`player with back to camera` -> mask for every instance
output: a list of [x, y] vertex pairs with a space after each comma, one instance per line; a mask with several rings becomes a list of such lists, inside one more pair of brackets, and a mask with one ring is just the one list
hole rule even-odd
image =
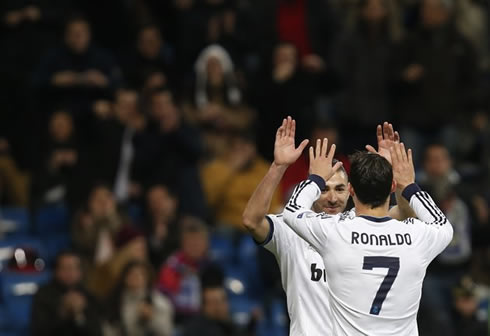
[[[326, 271], [321, 256], [283, 222], [282, 215], [270, 215], [266, 216], [274, 193], [284, 173], [289, 165], [295, 162], [309, 141], [303, 141], [296, 149], [294, 140], [295, 132], [295, 121], [288, 116], [277, 131], [274, 150], [274, 161], [266, 174], [250, 199], [243, 214], [243, 223], [245, 227], [252, 235], [255, 241], [259, 243], [274, 254], [280, 267], [283, 287], [287, 295], [288, 312], [291, 320], [290, 329], [290, 335], [331, 335], [330, 328], [331, 324], [328, 301], [321, 298], [327, 290]], [[316, 212], [323, 212], [334, 215], [344, 211], [349, 197], [348, 188], [348, 178], [345, 170], [341, 169], [326, 182], [326, 189], [311, 207]], [[377, 127], [378, 151], [389, 158], [389, 147], [399, 138], [397, 133], [393, 131], [392, 125], [387, 123]], [[408, 202], [399, 201], [399, 207], [394, 207], [389, 211], [392, 216], [406, 218], [410, 216]], [[371, 151], [376, 152], [370, 145], [366, 147]], [[355, 216], [353, 211], [350, 216]]]
[[[354, 200], [356, 217], [341, 215], [332, 216], [311, 212], [311, 206], [320, 196], [330, 178], [340, 169], [340, 163], [332, 164], [335, 148], [332, 144], [327, 156], [328, 139], [317, 140], [316, 149], [310, 148], [310, 177], [299, 184], [283, 212], [284, 220], [296, 233], [314, 247], [321, 254], [327, 271], [328, 293], [324, 293], [322, 300], [329, 300], [333, 335], [377, 335], [416, 336], [418, 332], [416, 317], [420, 301], [423, 281], [428, 264], [451, 242], [453, 234], [452, 226], [430, 196], [416, 185], [411, 149], [406, 152], [403, 143], [393, 143], [390, 150], [392, 165], [384, 158], [374, 153], [358, 152], [352, 156], [349, 191]], [[398, 221], [388, 216], [389, 196], [397, 187], [403, 194], [419, 219], [411, 218], [404, 221]]]

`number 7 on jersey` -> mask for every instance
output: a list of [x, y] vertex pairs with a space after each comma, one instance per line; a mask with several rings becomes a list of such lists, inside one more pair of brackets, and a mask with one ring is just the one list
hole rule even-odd
[[399, 270], [400, 265], [398, 257], [364, 256], [363, 269], [368, 270], [373, 270], [373, 268], [388, 268], [388, 272], [381, 284], [378, 290], [374, 299], [370, 310], [370, 314], [375, 315], [379, 315], [382, 305], [396, 278]]

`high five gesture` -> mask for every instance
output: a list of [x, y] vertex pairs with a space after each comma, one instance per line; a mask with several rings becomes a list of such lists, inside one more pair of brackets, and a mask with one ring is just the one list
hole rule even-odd
[[335, 153], [336, 145], [334, 144], [331, 145], [327, 156], [328, 144], [328, 139], [324, 137], [323, 142], [321, 139], [317, 139], [316, 146], [314, 150], [311, 146], [309, 150], [310, 168], [310, 173], [316, 175], [321, 176], [326, 182], [342, 167], [342, 162], [337, 162], [333, 167], [332, 164]]
[[295, 139], [296, 121], [289, 116], [288, 115], [287, 119], [283, 119], [283, 123], [276, 132], [276, 136], [274, 148], [274, 163], [280, 166], [285, 165], [289, 166], [297, 160], [302, 153], [304, 149], [308, 143], [308, 140], [303, 140], [300, 145], [296, 149], [295, 144]]

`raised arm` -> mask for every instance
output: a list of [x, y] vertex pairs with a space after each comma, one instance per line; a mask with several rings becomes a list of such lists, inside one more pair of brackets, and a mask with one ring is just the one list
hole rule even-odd
[[[377, 138], [378, 150], [374, 149], [371, 145], [366, 145], [366, 149], [370, 152], [378, 154], [382, 156], [392, 163], [390, 149], [394, 143], [400, 143], [400, 138], [399, 133], [393, 129], [393, 124], [384, 121], [383, 125], [378, 125], [376, 134]], [[398, 187], [395, 194], [397, 205], [393, 207], [389, 210], [389, 216], [398, 220], [404, 220], [410, 217], [417, 217], [406, 199], [402, 197], [402, 190]]]
[[325, 214], [317, 214], [310, 210], [314, 202], [320, 197], [321, 191], [325, 189], [326, 183], [335, 173], [341, 167], [342, 163], [338, 161], [332, 168], [332, 162], [335, 152], [335, 144], [332, 145], [327, 156], [328, 140], [325, 138], [322, 146], [322, 141], [318, 139], [316, 145], [315, 152], [311, 146], [309, 151], [310, 161], [310, 172], [311, 174], [307, 180], [300, 183], [296, 188], [293, 194], [287, 204], [283, 213], [284, 220], [292, 230], [321, 253], [323, 246], [328, 235], [326, 222], [334, 222], [333, 217]]
[[426, 224], [425, 229], [428, 239], [427, 243], [429, 247], [428, 254], [430, 260], [445, 249], [452, 239], [453, 235], [453, 228], [444, 214], [438, 207], [427, 192], [421, 190], [419, 186], [415, 183], [415, 174], [414, 170], [411, 150], [406, 151], [403, 143], [396, 143], [391, 149], [394, 179], [398, 183], [397, 187], [403, 190], [402, 195], [410, 204], [417, 217]]
[[269, 209], [275, 191], [289, 165], [293, 163], [298, 159], [308, 142], [308, 140], [304, 140], [296, 149], [294, 140], [295, 134], [295, 121], [289, 117], [284, 119], [282, 124], [277, 131], [274, 149], [274, 161], [269, 170], [257, 187], [248, 202], [243, 214], [243, 224], [257, 242], [261, 243], [265, 241], [269, 235], [270, 231], [270, 226], [265, 217]]

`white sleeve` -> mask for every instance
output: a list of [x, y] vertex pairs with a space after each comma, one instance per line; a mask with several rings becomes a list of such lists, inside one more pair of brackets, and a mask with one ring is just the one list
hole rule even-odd
[[283, 215], [270, 215], [270, 214], [265, 217], [268, 222], [270, 226], [269, 234], [265, 241], [259, 244], [258, 244], [266, 249], [275, 255], [279, 259], [287, 254], [291, 250], [290, 247], [292, 243], [291, 235], [297, 235], [286, 225], [282, 219]]
[[325, 246], [325, 242], [328, 235], [327, 231], [329, 226], [327, 222], [334, 223], [335, 221], [334, 217], [324, 214], [318, 214], [310, 210], [313, 204], [320, 196], [321, 192], [321, 187], [325, 185], [325, 181], [319, 176], [315, 175], [311, 175], [308, 180], [301, 182], [295, 189], [283, 212], [284, 220], [289, 227], [308, 243], [311, 245], [321, 254]]
[[406, 187], [401, 195], [409, 201], [410, 205], [419, 219], [425, 224], [423, 227], [427, 249], [426, 254], [429, 262], [431, 261], [446, 248], [453, 238], [453, 227], [444, 214], [437, 206], [427, 192], [421, 190], [418, 185], [414, 183]]

